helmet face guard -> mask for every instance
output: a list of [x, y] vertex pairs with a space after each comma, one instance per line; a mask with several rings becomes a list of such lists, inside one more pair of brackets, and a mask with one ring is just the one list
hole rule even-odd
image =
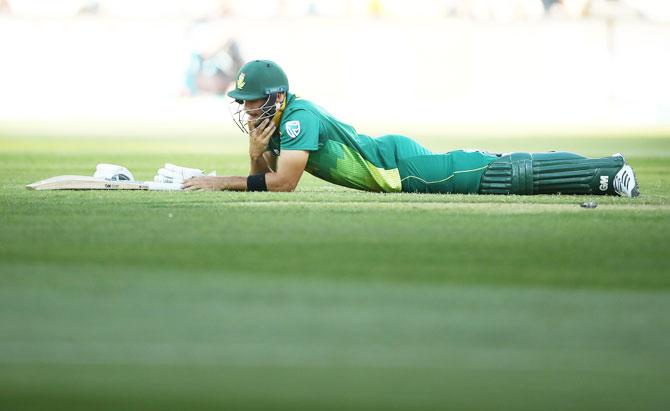
[[[264, 119], [271, 118], [277, 113], [277, 93], [267, 95], [266, 101], [259, 108], [247, 110], [244, 107], [244, 100], [234, 100], [230, 103], [229, 110], [234, 122], [242, 132], [248, 134], [251, 130], [259, 125]], [[250, 125], [250, 117], [254, 117], [254, 124]]]

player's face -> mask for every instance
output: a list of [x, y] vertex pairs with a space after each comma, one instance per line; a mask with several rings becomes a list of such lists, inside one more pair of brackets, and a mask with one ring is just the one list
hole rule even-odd
[[266, 98], [233, 102], [237, 108], [231, 108], [231, 114], [234, 121], [243, 132], [248, 133], [250, 128], [259, 123], [264, 119], [274, 116], [276, 112], [279, 108], [285, 97], [283, 92], [278, 94], [270, 95]]
[[264, 112], [260, 109], [267, 103], [267, 97], [262, 99], [254, 100], [250, 100], [244, 101], [244, 109], [250, 121], [254, 121], [258, 119]]

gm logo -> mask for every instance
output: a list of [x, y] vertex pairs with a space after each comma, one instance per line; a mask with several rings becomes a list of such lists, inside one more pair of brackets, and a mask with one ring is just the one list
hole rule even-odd
[[600, 182], [599, 189], [602, 191], [607, 191], [608, 188], [609, 178], [608, 176], [600, 176]]

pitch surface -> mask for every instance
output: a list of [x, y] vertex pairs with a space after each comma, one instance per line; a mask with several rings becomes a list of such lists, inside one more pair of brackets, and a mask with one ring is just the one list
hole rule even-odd
[[[296, 193], [30, 192], [23, 185], [55, 174], [90, 174], [98, 162], [120, 163], [147, 180], [165, 162], [216, 169], [220, 175], [246, 173], [243, 139], [203, 136], [158, 141], [154, 137], [105, 139], [3, 135], [0, 142], [0, 409], [261, 409], [265, 410], [462, 409], [638, 409], [663, 409], [670, 400], [666, 385], [670, 375], [670, 266], [667, 255], [670, 226], [670, 138], [661, 135], [575, 138], [440, 139], [425, 135], [422, 141], [434, 149], [477, 147], [499, 151], [565, 149], [599, 157], [622, 150], [639, 175], [643, 196], [637, 199], [559, 196], [515, 197], [367, 194], [339, 188], [306, 176]], [[598, 200], [597, 209], [580, 208], [581, 202]]]

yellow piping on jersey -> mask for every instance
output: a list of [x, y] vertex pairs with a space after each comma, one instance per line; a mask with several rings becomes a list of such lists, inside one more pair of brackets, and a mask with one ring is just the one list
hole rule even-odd
[[407, 180], [405, 179], [413, 178], [419, 180], [424, 183], [427, 184], [432, 184], [441, 183], [449, 180], [455, 176], [455, 174], [459, 174], [478, 171], [482, 170], [488, 167], [488, 165], [475, 169], [467, 170], [456, 171], [448, 177], [444, 179], [435, 181], [427, 181], [417, 176], [412, 175], [408, 176], [405, 177], [401, 179], [401, 182]]

